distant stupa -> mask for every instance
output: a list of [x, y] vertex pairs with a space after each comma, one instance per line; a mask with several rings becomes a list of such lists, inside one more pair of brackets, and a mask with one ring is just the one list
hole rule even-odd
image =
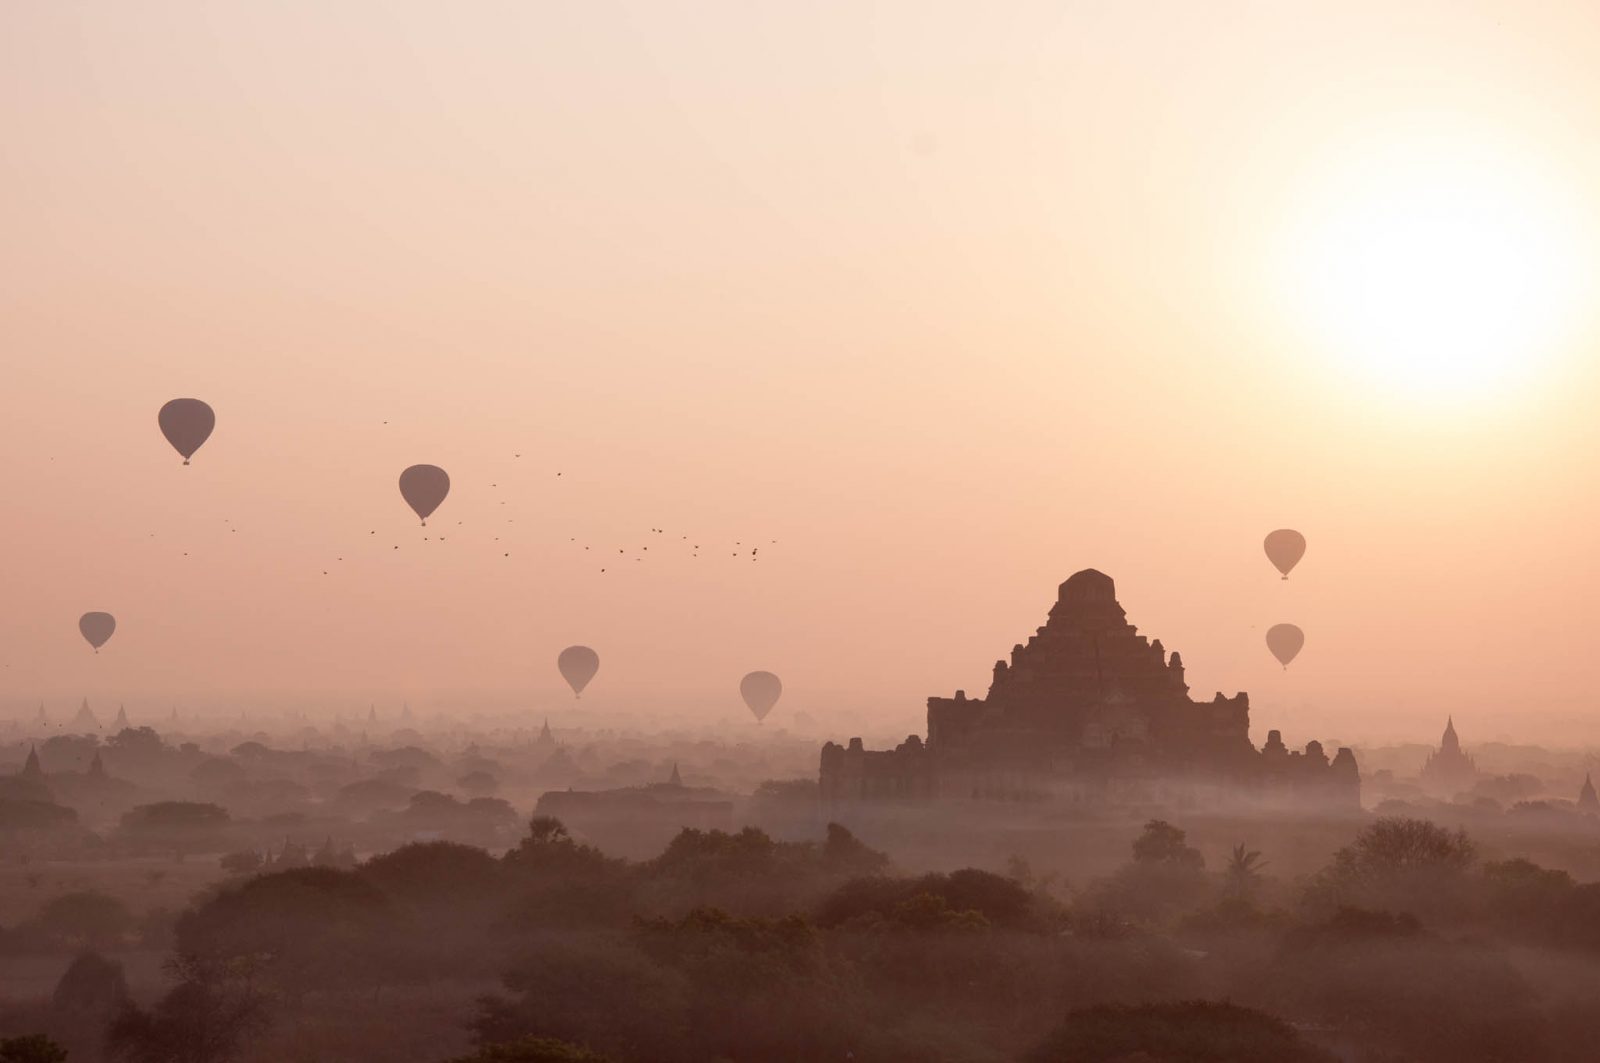
[[1586, 777], [1577, 800], [1577, 806], [1580, 811], [1587, 812], [1600, 812], [1600, 797], [1597, 793], [1589, 773], [1586, 773]]
[[682, 788], [683, 784], [677, 763], [674, 762], [671, 774], [668, 783], [669, 786]]
[[48, 723], [48, 717], [44, 703], [41, 700], [36, 717], [36, 722], [42, 725]]
[[90, 708], [88, 701], [84, 698], [79, 709], [72, 722], [72, 728], [77, 731], [86, 732], [100, 729], [100, 724]]
[[546, 747], [555, 745], [555, 741], [546, 717], [540, 733], [537, 740], [537, 746], [542, 747]]
[[118, 712], [113, 725], [115, 731], [118, 732], [132, 727], [125, 711], [125, 707], [119, 704]]
[[376, 722], [377, 718], [375, 708], [375, 704], [369, 708], [368, 722]]
[[410, 710], [408, 702], [404, 702], [401, 716], [401, 720], [405, 722], [411, 722], [413, 719], [412, 711]]
[[1421, 776], [1424, 782], [1441, 789], [1459, 789], [1471, 783], [1479, 775], [1473, 759], [1462, 751], [1458, 737], [1453, 725], [1453, 717], [1449, 717], [1439, 750], [1429, 756], [1422, 769]]
[[86, 774], [91, 778], [103, 780], [108, 777], [102, 759], [100, 751], [97, 749], [92, 759]]
[[38, 778], [43, 776], [42, 766], [35, 746], [30, 746], [30, 750], [21, 773], [24, 776]]

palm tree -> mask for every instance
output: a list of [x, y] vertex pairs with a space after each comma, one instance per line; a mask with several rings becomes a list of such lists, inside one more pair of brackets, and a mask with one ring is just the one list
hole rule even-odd
[[1242, 898], [1250, 896], [1259, 881], [1262, 869], [1267, 866], [1267, 862], [1263, 861], [1261, 852], [1247, 849], [1246, 844], [1240, 843], [1233, 847], [1224, 869], [1225, 888], [1230, 895]]

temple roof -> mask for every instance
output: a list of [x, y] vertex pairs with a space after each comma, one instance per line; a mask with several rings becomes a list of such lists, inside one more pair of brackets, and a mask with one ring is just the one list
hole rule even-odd
[[1115, 582], [1110, 576], [1091, 568], [1078, 571], [1058, 586], [1058, 595], [1061, 600], [1115, 598]]

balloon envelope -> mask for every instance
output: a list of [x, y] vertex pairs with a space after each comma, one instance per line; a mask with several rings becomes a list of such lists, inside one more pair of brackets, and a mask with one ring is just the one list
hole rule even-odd
[[201, 400], [190, 398], [180, 398], [169, 401], [158, 412], [158, 424], [165, 438], [183, 458], [186, 465], [195, 452], [206, 442], [215, 427], [215, 414], [211, 407]]
[[79, 628], [82, 635], [96, 651], [107, 642], [114, 632], [116, 625], [115, 619], [111, 614], [103, 612], [89, 612], [82, 615], [79, 622]]
[[1302, 630], [1296, 625], [1284, 623], [1275, 625], [1266, 632], [1266, 641], [1269, 649], [1285, 668], [1300, 653], [1305, 641], [1305, 636]]
[[571, 646], [562, 651], [558, 657], [558, 667], [562, 675], [576, 695], [581, 695], [582, 691], [597, 673], [599, 666], [599, 658], [594, 650], [585, 646]]
[[759, 721], [764, 719], [780, 698], [782, 691], [782, 684], [778, 677], [772, 673], [764, 671], [755, 671], [746, 675], [740, 682], [740, 692], [746, 704]]
[[1292, 529], [1279, 529], [1268, 534], [1264, 541], [1264, 549], [1269, 559], [1282, 575], [1282, 579], [1287, 579], [1289, 573], [1303, 557], [1306, 549], [1306, 540], [1302, 534]]
[[442, 469], [432, 465], [420, 464], [409, 467], [402, 472], [399, 478], [399, 488], [404, 499], [422, 521], [425, 527], [427, 517], [433, 513], [444, 500], [450, 489], [449, 475]]

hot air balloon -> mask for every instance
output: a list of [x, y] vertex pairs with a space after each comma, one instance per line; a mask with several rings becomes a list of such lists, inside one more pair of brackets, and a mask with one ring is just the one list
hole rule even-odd
[[1288, 574], [1302, 558], [1306, 549], [1306, 540], [1302, 534], [1292, 529], [1279, 529], [1268, 534], [1264, 541], [1264, 549], [1270, 561], [1280, 572], [1284, 580], [1288, 580]]
[[79, 622], [80, 632], [96, 652], [109, 640], [116, 628], [116, 620], [111, 614], [104, 612], [89, 612], [82, 615]]
[[409, 467], [402, 472], [399, 478], [400, 491], [407, 504], [416, 512], [425, 528], [427, 517], [432, 514], [447, 496], [450, 486], [449, 476], [443, 469], [432, 465], [420, 464]]
[[1285, 668], [1294, 660], [1303, 647], [1305, 640], [1304, 632], [1297, 625], [1282, 623], [1273, 626], [1266, 632], [1266, 641], [1269, 649]]
[[764, 671], [755, 671], [744, 676], [740, 683], [740, 692], [745, 702], [758, 721], [762, 721], [775, 705], [781, 696], [782, 686], [780, 679], [772, 673]]
[[593, 649], [576, 644], [565, 649], [558, 655], [558, 667], [562, 675], [574, 692], [575, 696], [581, 696], [581, 692], [597, 673], [599, 666], [599, 657]]
[[181, 398], [168, 401], [158, 412], [158, 424], [165, 438], [184, 459], [183, 465], [189, 465], [191, 456], [208, 440], [215, 426], [215, 414], [211, 407], [201, 400], [190, 398]]

